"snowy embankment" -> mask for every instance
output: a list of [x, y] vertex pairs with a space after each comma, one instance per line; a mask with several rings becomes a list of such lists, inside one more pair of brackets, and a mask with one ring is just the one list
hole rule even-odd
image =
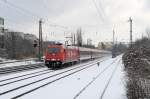
[[[18, 98], [23, 99], [72, 99], [126, 99], [125, 94], [126, 96], [125, 90], [124, 83], [124, 73], [122, 67], [123, 69], [121, 58], [121, 56], [117, 56], [119, 57], [113, 59], [111, 58], [100, 59], [105, 61], [100, 62], [100, 65], [96, 64], [92, 66], [91, 67], [63, 78], [38, 89], [38, 90], [31, 91], [31, 92], [20, 97]], [[81, 65], [78, 65], [64, 69], [57, 70], [55, 71], [49, 70], [50, 73], [21, 81], [6, 85], [7, 86], [0, 86], [1, 87], [0, 94], [5, 91], [12, 89], [25, 84], [36, 81], [36, 80], [51, 76], [52, 75], [62, 72], [70, 68], [74, 68]], [[38, 82], [32, 85], [24, 87], [18, 90], [14, 90], [14, 91], [4, 95], [0, 96], [0, 98], [7, 99], [9, 99], [27, 91], [28, 91], [42, 85], [46, 83], [54, 80], [69, 73], [69, 72], [64, 74], [56, 76], [40, 82]], [[0, 78], [1, 80], [15, 76], [19, 76], [19, 75], [31, 73], [31, 71], [10, 75]], [[48, 69], [44, 68], [36, 70], [33, 71], [36, 72], [43, 70], [46, 70], [46, 73]], [[13, 82], [16, 79], [12, 79]], [[9, 81], [6, 81], [2, 83], [5, 83]], [[72, 70], [74, 71], [69, 71], [72, 72], [77, 70]], [[18, 79], [20, 78], [15, 78]], [[109, 83], [107, 82], [110, 81]]]

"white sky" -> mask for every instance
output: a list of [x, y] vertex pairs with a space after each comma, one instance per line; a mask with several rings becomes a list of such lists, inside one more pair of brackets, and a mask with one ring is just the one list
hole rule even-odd
[[[146, 28], [150, 26], [150, 0], [0, 0], [0, 16], [5, 18], [5, 22], [6, 22], [5, 26], [10, 28], [10, 29], [32, 33], [38, 35], [38, 19], [42, 17], [44, 21], [43, 26], [43, 36], [45, 40], [46, 38], [46, 34], [48, 40], [64, 40], [64, 32], [68, 33], [75, 32], [78, 27], [81, 27], [83, 31], [84, 40], [85, 42], [87, 38], [91, 38], [94, 44], [96, 44], [100, 41], [111, 41], [112, 39], [112, 31], [114, 27], [116, 34], [116, 39], [119, 41], [128, 41], [129, 39], [129, 24], [128, 20], [130, 16], [133, 18], [133, 40], [138, 39], [136, 38], [141, 38], [142, 35], [146, 35], [145, 31], [145, 27]], [[58, 27], [59, 26], [55, 27], [50, 26], [50, 24], [54, 25], [58, 25], [67, 27], [67, 29], [62, 28]], [[21, 10], [28, 10], [26, 11], [22, 11], [11, 5], [13, 4], [22, 8], [24, 8]], [[98, 11], [96, 8], [95, 3], [97, 5]], [[53, 34], [50, 32], [54, 32], [54, 35], [50, 35]], [[39, 18], [35, 17], [39, 15]]]

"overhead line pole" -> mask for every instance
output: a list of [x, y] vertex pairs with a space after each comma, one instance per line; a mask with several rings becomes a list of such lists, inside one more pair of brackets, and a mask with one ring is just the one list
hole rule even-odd
[[115, 32], [113, 28], [113, 46], [115, 43]]
[[40, 19], [39, 22], [39, 61], [41, 61], [41, 55], [43, 55], [42, 52], [43, 54], [43, 50], [42, 37], [42, 19]]
[[130, 16], [129, 20], [130, 24], [130, 45], [132, 46], [133, 43], [132, 38], [132, 18]]
[[112, 58], [116, 57], [115, 56], [115, 30], [113, 28], [113, 39], [112, 52]]

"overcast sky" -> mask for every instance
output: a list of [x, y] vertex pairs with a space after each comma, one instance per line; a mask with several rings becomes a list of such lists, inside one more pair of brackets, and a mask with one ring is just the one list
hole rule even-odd
[[[100, 41], [111, 41], [112, 39], [112, 31], [114, 27], [114, 29], [116, 33], [116, 39], [119, 41], [128, 41], [129, 39], [129, 22], [128, 22], [130, 15], [133, 19], [133, 39], [135, 40], [139, 38], [143, 35], [146, 35], [145, 30], [146, 28], [150, 27], [150, 0], [0, 0], [0, 16], [5, 18], [5, 27], [7, 27], [14, 30], [21, 31], [38, 35], [38, 21], [41, 17], [44, 21], [43, 26], [43, 37], [44, 39], [53, 40], [64, 40], [64, 34], [68, 35], [72, 32], [76, 32], [77, 28], [81, 27], [83, 32], [84, 40], [85, 42], [87, 38], [91, 38], [94, 44], [96, 44]], [[66, 27], [68, 28], [62, 28], [62, 26]], [[53, 33], [54, 31], [54, 35], [52, 35]], [[23, 9], [18, 9], [21, 8]]]

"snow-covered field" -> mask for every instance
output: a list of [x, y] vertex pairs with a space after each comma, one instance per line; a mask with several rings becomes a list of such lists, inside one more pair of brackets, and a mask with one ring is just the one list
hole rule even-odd
[[[100, 59], [102, 60], [106, 60], [102, 62], [101, 61], [99, 66], [96, 64], [91, 67], [64, 78], [57, 81], [49, 84], [36, 90], [21, 97], [18, 98], [23, 99], [126, 99], [125, 94], [126, 96], [125, 90], [125, 86], [123, 67], [121, 59], [121, 56], [117, 56], [119, 57], [113, 59], [108, 57], [104, 59]], [[0, 88], [0, 94], [5, 91], [27, 84], [31, 82], [35, 82], [36, 80], [51, 76], [55, 74], [59, 73], [73, 67], [69, 67], [69, 68], [52, 71], [54, 70], [44, 71], [49, 73], [36, 77], [21, 81], [10, 84], [3, 86], [1, 86], [1, 84], [3, 84], [10, 81], [14, 81], [20, 78], [18, 78], [3, 82], [0, 82]], [[47, 79], [38, 83], [33, 84], [35, 85], [30, 85], [14, 91], [0, 96], [0, 99], [9, 99], [20, 94], [42, 85], [46, 83], [54, 80], [65, 75], [70, 73], [74, 71], [68, 71], [70, 72], [51, 78]], [[39, 69], [32, 71], [24, 72], [11, 75], [4, 76], [0, 78], [0, 81], [4, 79], [17, 76], [34, 72], [37, 72], [43, 70], [49, 70], [46, 68], [41, 68], [43, 69]], [[105, 93], [104, 90], [107, 84], [108, 85], [105, 91]], [[74, 68], [78, 66], [79, 66], [79, 64], [75, 66], [74, 66]], [[28, 77], [27, 75], [23, 78]], [[112, 76], [111, 80], [110, 79], [111, 75]], [[114, 73], [113, 77], [112, 74], [112, 73]], [[109, 79], [110, 83], [108, 84]], [[102, 97], [102, 98], [99, 97], [103, 96]], [[103, 92], [104, 94], [102, 95]]]

